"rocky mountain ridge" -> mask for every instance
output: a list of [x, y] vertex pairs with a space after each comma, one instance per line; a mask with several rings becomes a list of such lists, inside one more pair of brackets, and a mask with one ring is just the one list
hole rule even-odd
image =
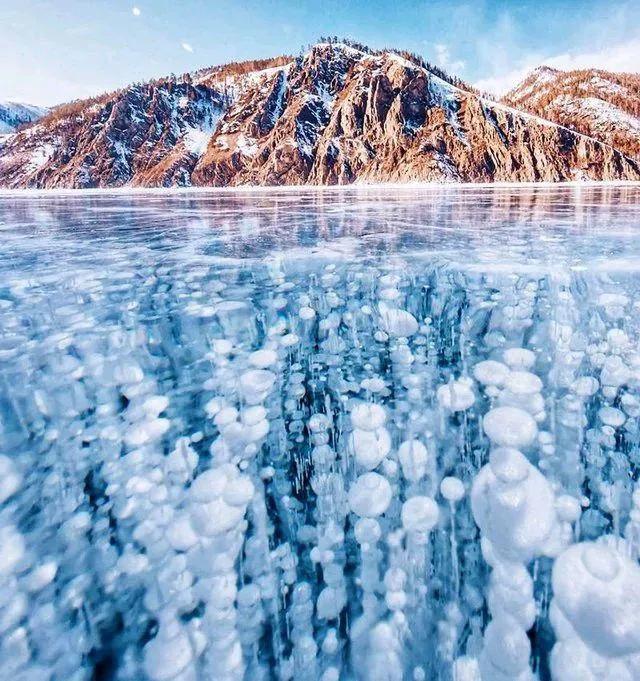
[[391, 51], [375, 52], [341, 43], [324, 42], [297, 58], [282, 57], [253, 64], [206, 69], [178, 78], [172, 77], [133, 86], [83, 102], [57, 107], [37, 123], [11, 136], [0, 149], [0, 186], [49, 188], [66, 187], [169, 186], [310, 185], [389, 182], [623, 180], [640, 180], [639, 164], [609, 145], [501, 103], [490, 101], [457, 81], [443, 78], [424, 64]]
[[535, 70], [504, 98], [505, 103], [545, 118], [606, 143], [636, 159], [640, 159], [640, 74], [616, 73], [595, 69], [564, 71], [543, 66]]

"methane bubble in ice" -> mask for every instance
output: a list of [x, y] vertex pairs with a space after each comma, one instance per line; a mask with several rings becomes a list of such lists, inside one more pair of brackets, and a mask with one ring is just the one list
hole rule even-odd
[[348, 494], [350, 508], [352, 512], [361, 517], [375, 517], [384, 513], [387, 509], [390, 503], [392, 496], [392, 491], [389, 482], [382, 476], [376, 473], [371, 472], [360, 475], [352, 484]]
[[513, 407], [496, 407], [488, 412], [483, 419], [483, 429], [493, 445], [512, 447], [527, 447], [533, 443], [537, 434], [537, 426], [535, 421], [526, 411]]

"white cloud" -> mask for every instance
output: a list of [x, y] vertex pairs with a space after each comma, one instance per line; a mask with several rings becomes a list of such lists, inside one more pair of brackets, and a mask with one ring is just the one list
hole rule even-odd
[[441, 43], [434, 45], [435, 57], [435, 64], [452, 75], [455, 75], [465, 68], [465, 62], [459, 59], [457, 60], [453, 59], [448, 45]]
[[190, 53], [193, 53], [194, 51], [193, 47], [189, 43], [185, 42], [182, 42], [181, 45], [184, 50]]
[[599, 68], [605, 70], [623, 72], [638, 72], [640, 64], [640, 38], [635, 38], [624, 42], [615, 44], [607, 48], [591, 52], [575, 53], [570, 52], [549, 56], [530, 54], [520, 59], [515, 67], [502, 73], [497, 73], [490, 77], [478, 80], [475, 85], [478, 89], [487, 91], [497, 95], [503, 95], [520, 82], [534, 69], [542, 64], [562, 70], [567, 70], [591, 68]]
[[141, 15], [141, 11], [137, 6], [133, 6], [131, 12], [132, 10], [132, 14], [137, 17]]

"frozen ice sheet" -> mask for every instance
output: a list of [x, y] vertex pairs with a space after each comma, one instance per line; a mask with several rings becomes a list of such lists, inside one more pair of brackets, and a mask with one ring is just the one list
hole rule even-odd
[[392, 681], [438, 679], [463, 681], [640, 679], [640, 488], [637, 484], [640, 449], [639, 187], [628, 186], [348, 189], [339, 191], [4, 194], [0, 202], [0, 678], [67, 681], [98, 679], [167, 681], [264, 679]]

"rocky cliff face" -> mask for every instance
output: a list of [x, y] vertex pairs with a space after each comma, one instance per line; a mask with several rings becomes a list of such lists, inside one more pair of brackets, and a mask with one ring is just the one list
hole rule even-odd
[[537, 69], [505, 97], [505, 103], [530, 112], [587, 135], [615, 147], [627, 155], [640, 160], [640, 74], [613, 73], [596, 69], [563, 71], [543, 66]]
[[0, 185], [12, 187], [200, 186], [332, 184], [360, 182], [464, 181], [536, 181], [640, 179], [639, 164], [608, 145], [457, 87], [424, 67], [389, 51], [374, 54], [341, 44], [318, 44], [299, 59], [273, 61], [256, 70], [215, 68], [178, 79], [165, 79], [56, 109], [38, 123], [12, 136], [0, 150]]

